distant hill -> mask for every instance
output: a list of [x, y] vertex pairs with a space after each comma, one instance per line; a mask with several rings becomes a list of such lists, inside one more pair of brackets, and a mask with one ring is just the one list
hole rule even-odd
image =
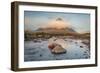
[[63, 33], [61, 34], [66, 33], [77, 33], [74, 29], [66, 27], [64, 28], [59, 29], [55, 28], [40, 28], [35, 31], [35, 32], [39, 32], [50, 33]]

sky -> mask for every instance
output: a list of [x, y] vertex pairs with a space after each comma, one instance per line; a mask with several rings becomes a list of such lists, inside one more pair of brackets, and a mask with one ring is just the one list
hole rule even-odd
[[47, 26], [53, 21], [53, 22], [57, 20], [56, 19], [60, 18], [67, 24], [63, 25], [65, 26], [65, 25], [74, 29], [75, 31], [80, 32], [90, 32], [90, 14], [82, 13], [74, 13], [60, 12], [50, 12], [36, 11], [24, 11], [24, 28], [25, 30], [29, 30], [33, 31], [39, 28]]

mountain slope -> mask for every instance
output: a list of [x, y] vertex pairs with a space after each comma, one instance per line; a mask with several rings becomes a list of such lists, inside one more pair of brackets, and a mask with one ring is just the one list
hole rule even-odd
[[36, 32], [40, 32], [49, 33], [77, 33], [74, 29], [66, 27], [64, 28], [59, 29], [55, 28], [40, 28], [36, 30]]

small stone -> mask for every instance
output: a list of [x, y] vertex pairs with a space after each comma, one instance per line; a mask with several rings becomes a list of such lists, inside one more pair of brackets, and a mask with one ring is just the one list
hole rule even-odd
[[84, 53], [87, 53], [85, 50]]
[[41, 57], [42, 57], [41, 53], [40, 56]]
[[83, 48], [83, 46], [80, 46], [80, 48]]

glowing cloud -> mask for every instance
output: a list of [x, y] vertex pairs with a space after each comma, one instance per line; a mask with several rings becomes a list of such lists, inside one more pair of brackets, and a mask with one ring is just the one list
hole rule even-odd
[[57, 20], [53, 20], [47, 23], [49, 24], [45, 27], [47, 27], [59, 29], [69, 27], [69, 22], [66, 22], [60, 18], [55, 19]]

